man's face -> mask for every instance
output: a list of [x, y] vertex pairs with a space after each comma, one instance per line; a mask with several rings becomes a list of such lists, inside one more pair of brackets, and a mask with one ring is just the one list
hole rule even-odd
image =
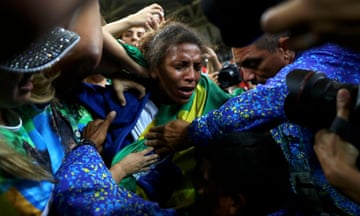
[[254, 85], [259, 83], [264, 84], [268, 79], [272, 77], [283, 67], [288, 64], [285, 60], [284, 56], [284, 52], [280, 48], [275, 52], [272, 53], [265, 49], [259, 49], [254, 45], [252, 44], [247, 46], [239, 48], [232, 48], [233, 58], [239, 69], [242, 75], [244, 81], [251, 81]]

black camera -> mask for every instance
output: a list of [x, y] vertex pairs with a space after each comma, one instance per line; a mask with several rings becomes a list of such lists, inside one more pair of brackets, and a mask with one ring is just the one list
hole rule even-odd
[[[318, 72], [297, 69], [289, 73], [286, 78], [286, 83], [289, 89], [289, 93], [285, 101], [284, 107], [287, 118], [291, 121], [300, 125], [314, 129], [327, 128], [335, 132], [345, 140], [350, 142], [360, 151], [360, 102], [359, 85], [342, 83], [327, 78], [325, 74]], [[351, 96], [351, 109], [348, 123], [339, 124], [335, 122], [340, 119], [335, 120], [336, 114], [336, 98], [338, 90], [344, 88], [349, 89]], [[360, 168], [360, 157], [358, 157], [356, 163], [357, 167]]]
[[225, 89], [231, 86], [239, 84], [242, 80], [242, 78], [239, 70], [238, 69], [237, 65], [229, 62], [225, 62], [227, 63], [224, 63], [222, 68], [219, 71], [218, 78], [219, 86], [223, 89]]
[[289, 93], [285, 101], [284, 110], [285, 108], [285, 113], [288, 119], [293, 122], [304, 126], [317, 129], [322, 128], [329, 128], [336, 116], [336, 96], [339, 89], [344, 88], [348, 89], [351, 94], [351, 106], [352, 108], [349, 119], [349, 123], [360, 126], [360, 102], [359, 85], [340, 83], [334, 80], [327, 78], [325, 74], [318, 72], [297, 69], [289, 73], [286, 78], [286, 83], [289, 89]]

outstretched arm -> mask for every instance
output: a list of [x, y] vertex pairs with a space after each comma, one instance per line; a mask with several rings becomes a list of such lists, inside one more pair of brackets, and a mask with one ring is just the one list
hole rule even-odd
[[101, 20], [99, 4], [98, 0], [88, 0], [86, 3], [81, 5], [63, 24], [64, 27], [80, 35], [80, 42], [74, 47], [72, 51], [61, 60], [58, 65], [60, 67], [61, 73], [59, 77], [53, 83], [56, 89], [56, 93], [59, 97], [66, 93], [80, 80], [84, 78], [96, 68], [100, 61], [103, 47], [103, 36], [101, 26]]
[[306, 49], [315, 45], [326, 42], [335, 42], [353, 49], [358, 50], [360, 49], [360, 44], [357, 39], [359, 38], [360, 34], [360, 17], [358, 12], [360, 9], [360, 2], [356, 0], [349, 0], [345, 1], [337, 0], [330, 1], [324, 0], [295, 0], [291, 1], [285, 1], [278, 5], [269, 9], [263, 14], [261, 22], [264, 31], [275, 33], [288, 30], [292, 31], [291, 39], [290, 41], [294, 49]]

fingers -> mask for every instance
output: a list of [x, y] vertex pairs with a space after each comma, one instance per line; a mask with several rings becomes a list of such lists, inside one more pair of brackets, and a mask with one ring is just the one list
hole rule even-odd
[[[320, 140], [323, 136], [326, 136], [324, 135], [330, 132], [326, 129], [322, 129], [318, 131], [315, 135], [315, 139], [316, 141]], [[319, 142], [315, 142], [315, 146], [317, 143], [321, 143]]]
[[262, 27], [265, 32], [271, 32], [275, 33], [283, 31], [288, 30], [290, 26], [296, 26], [301, 24], [304, 20], [306, 16], [307, 12], [304, 8], [304, 5], [301, 0], [294, 0], [290, 1], [287, 1], [277, 6], [270, 8], [264, 12], [261, 18], [261, 23]]
[[124, 106], [126, 105], [126, 100], [124, 94], [124, 87], [121, 82], [121, 81], [117, 79], [113, 79], [113, 86], [118, 98], [121, 105]]
[[105, 119], [101, 125], [103, 127], [104, 127], [108, 128], [112, 122], [115, 118], [116, 116], [116, 112], [114, 111], [110, 111], [107, 115]]
[[165, 146], [164, 144], [164, 146], [157, 148], [156, 148], [155, 152], [160, 155], [167, 154], [173, 152], [173, 148], [172, 150], [169, 146]]
[[150, 153], [155, 149], [152, 147], [148, 147], [143, 150], [137, 153], [139, 154], [143, 156], [145, 156], [143, 157], [147, 160], [145, 161], [154, 161], [154, 160], [156, 161], [158, 159], [159, 155], [154, 153]]
[[154, 148], [153, 147], [150, 147], [146, 148], [143, 150], [139, 152], [143, 155], [146, 155], [150, 153], [150, 152], [154, 150]]
[[162, 6], [156, 3], [154, 3], [150, 5], [151, 8], [156, 9], [162, 11], [163, 11], [163, 10]]
[[155, 149], [151, 147], [149, 147], [139, 152], [133, 154], [138, 155], [139, 161], [138, 162], [140, 166], [138, 171], [145, 171], [149, 170], [151, 165], [159, 160], [159, 155], [155, 153], [149, 153], [151, 152]]
[[102, 124], [103, 120], [101, 119], [96, 119], [88, 123], [87, 127], [90, 128], [88, 127], [92, 127], [96, 128], [100, 126]]
[[151, 13], [158, 16], [159, 22], [159, 23], [163, 21], [164, 20], [164, 16], [165, 16], [163, 8], [158, 4], [154, 3], [156, 4], [153, 4], [151, 5], [152, 11]]
[[157, 138], [159, 137], [159, 133], [163, 133], [164, 129], [164, 126], [156, 126], [152, 127], [149, 131], [150, 132], [145, 135], [147, 139], [148, 138]]
[[146, 135], [145, 133], [145, 140], [146, 138], [145, 145], [157, 148], [161, 147], [166, 146], [166, 144], [164, 140], [163, 141], [163, 136], [164, 126], [155, 126], [157, 127], [152, 127]]
[[304, 50], [312, 47], [318, 44], [318, 35], [314, 34], [311, 32], [305, 32], [307, 33], [292, 36], [290, 40], [289, 41], [289, 46], [291, 49], [298, 50]]
[[133, 82], [132, 85], [132, 87], [136, 89], [139, 93], [139, 97], [137, 98], [141, 99], [145, 96], [146, 92], [146, 88], [142, 85], [136, 82]]
[[346, 120], [350, 119], [349, 118], [351, 102], [350, 97], [350, 93], [348, 90], [344, 89], [340, 89], [337, 94], [337, 99], [336, 97], [337, 105], [337, 116]]
[[116, 91], [117, 96], [121, 105], [124, 106], [126, 106], [126, 99], [124, 93], [124, 91]]
[[138, 91], [139, 93], [139, 97], [137, 98], [141, 99], [145, 96], [146, 92], [146, 88], [142, 85], [141, 84], [134, 81], [128, 80], [113, 79], [113, 85], [119, 100], [122, 106], [124, 106], [126, 105], [126, 101], [125, 96], [124, 94], [125, 90], [132, 89], [134, 89]]
[[159, 155], [157, 154], [152, 154], [150, 155], [149, 155], [145, 157], [145, 163], [144, 167], [148, 167], [159, 160]]
[[146, 146], [152, 147], [156, 148], [161, 147], [166, 145], [162, 140], [158, 139], [155, 139], [151, 140], [146, 140], [145, 143]]

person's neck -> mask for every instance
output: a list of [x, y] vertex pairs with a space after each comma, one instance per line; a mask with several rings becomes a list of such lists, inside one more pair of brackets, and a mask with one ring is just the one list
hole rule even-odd
[[171, 104], [175, 103], [171, 100], [169, 98], [164, 92], [158, 89], [157, 88], [155, 92], [154, 90], [151, 96], [151, 99], [156, 106], [159, 107], [164, 104]]

